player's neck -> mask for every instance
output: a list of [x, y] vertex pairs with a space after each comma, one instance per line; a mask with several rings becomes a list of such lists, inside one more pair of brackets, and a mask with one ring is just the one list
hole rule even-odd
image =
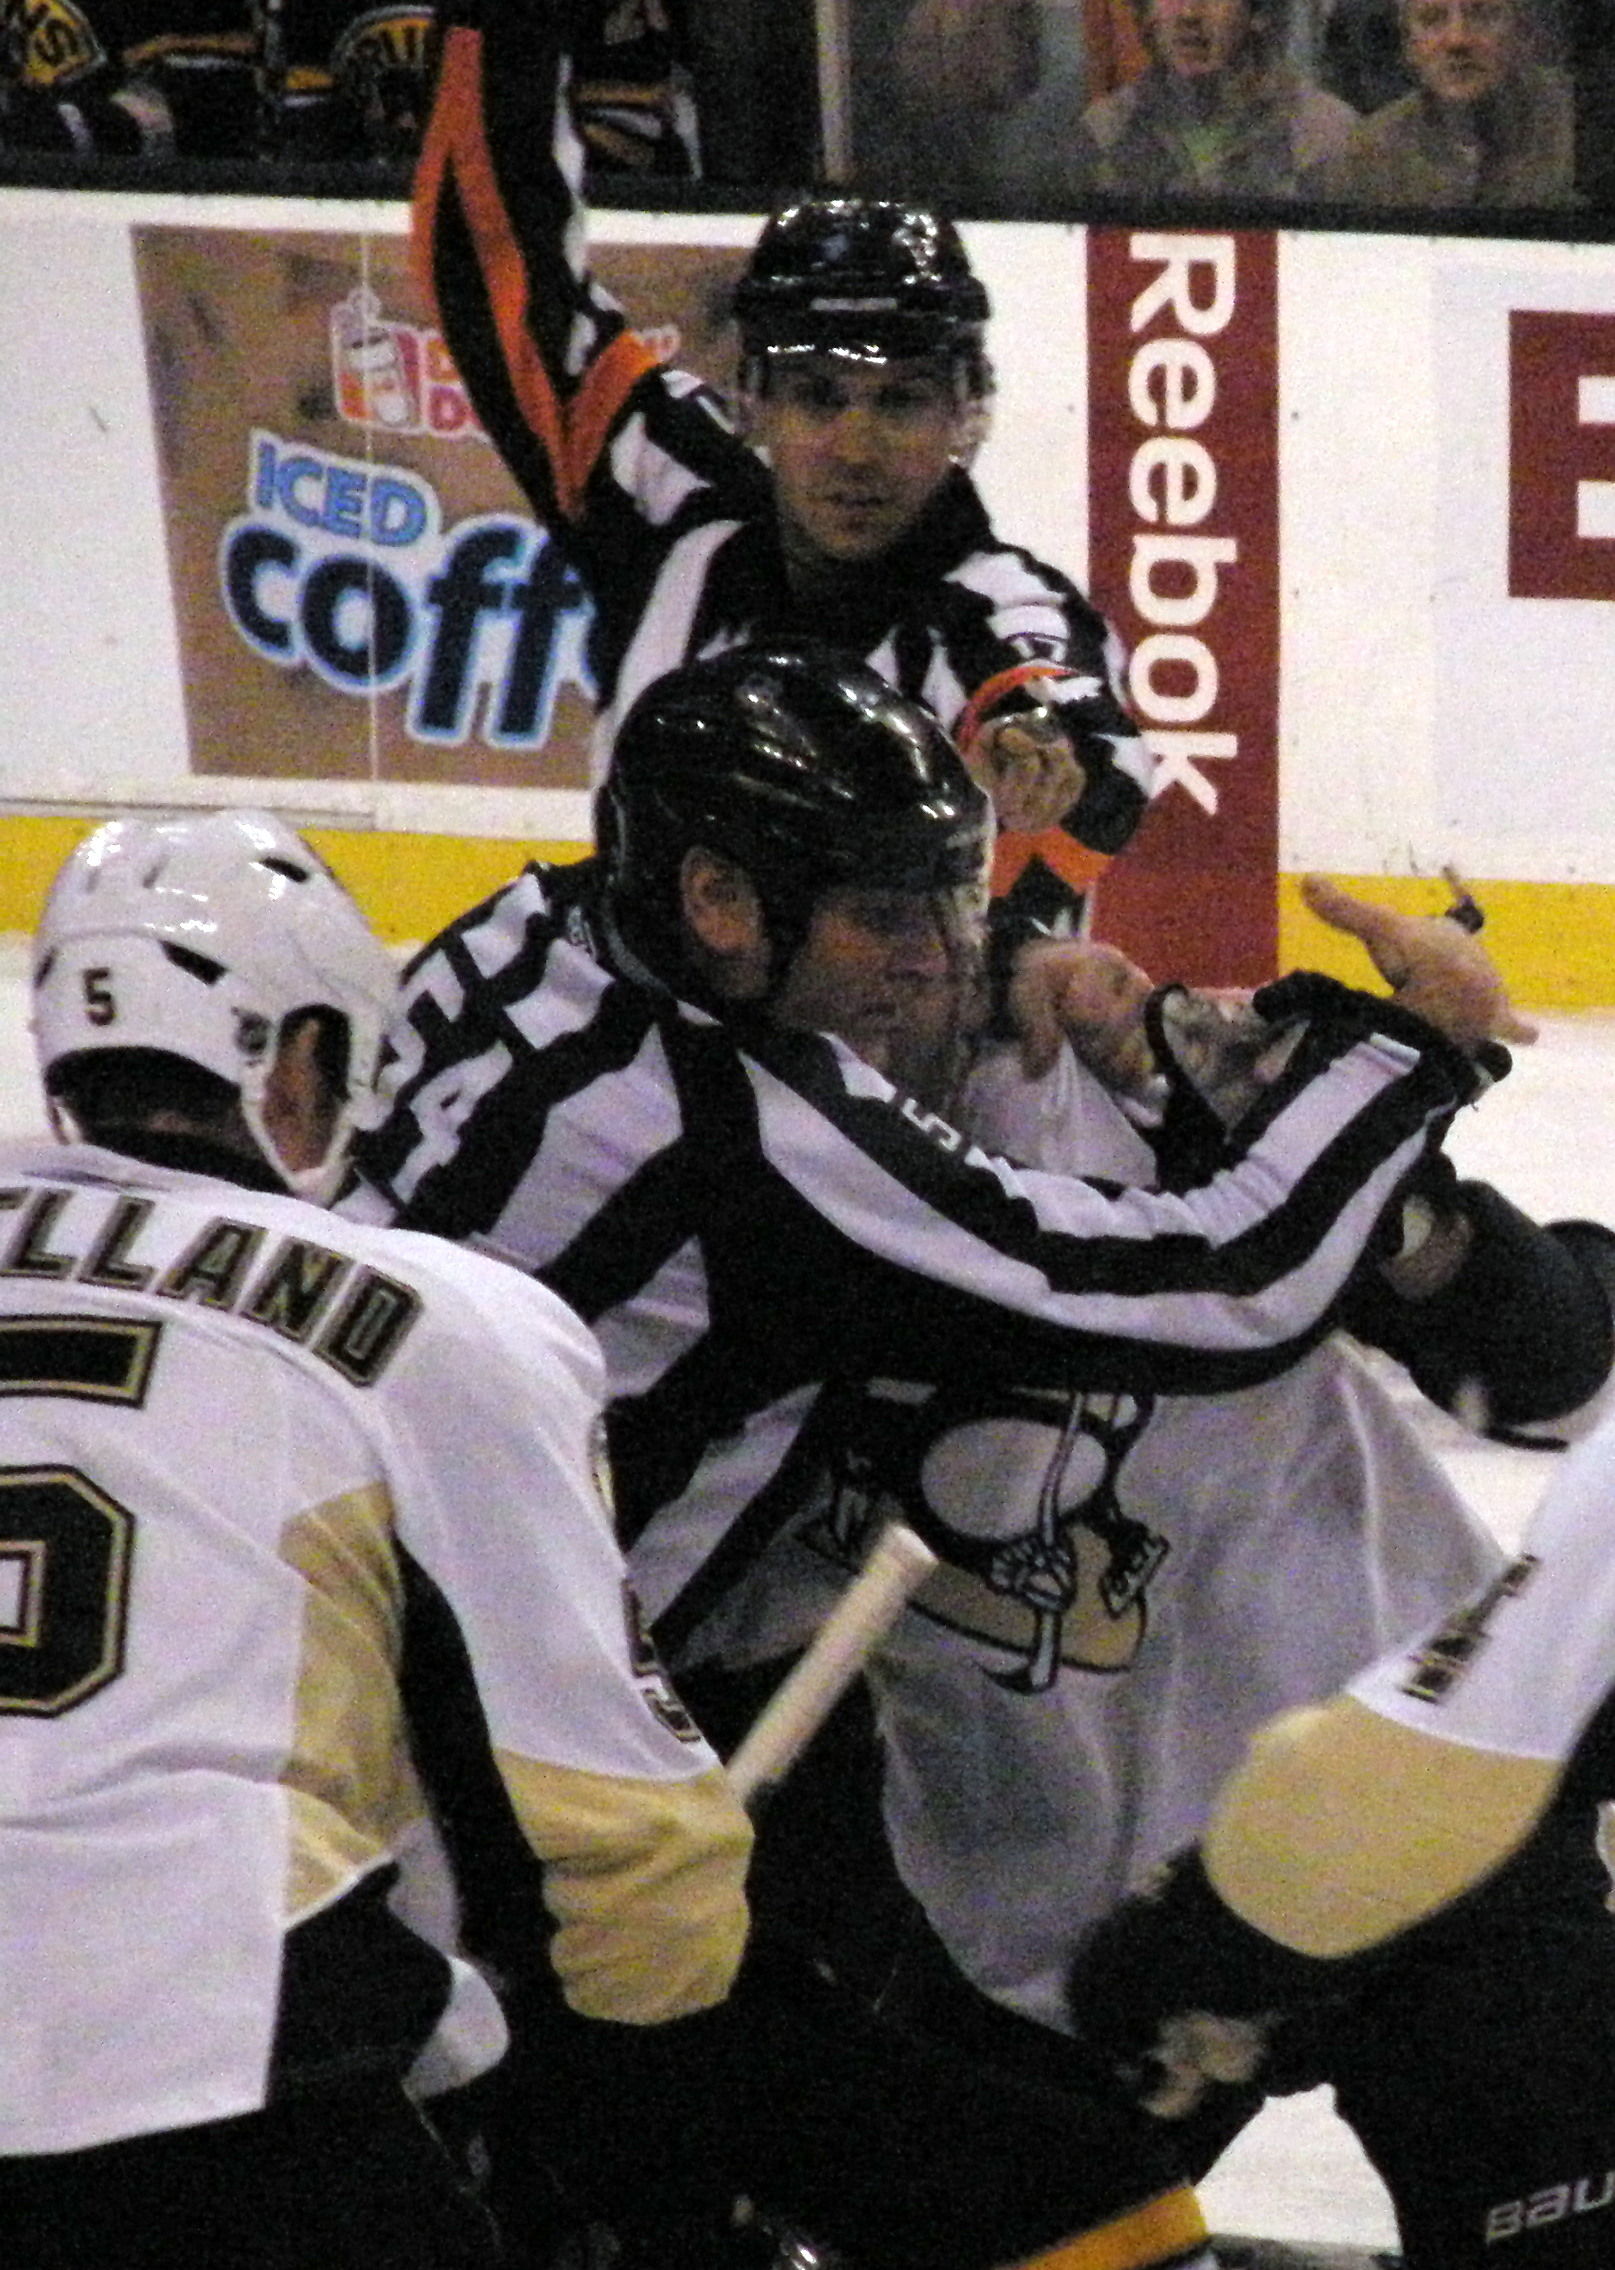
[[791, 598], [799, 608], [833, 603], [867, 587], [871, 582], [880, 578], [890, 556], [889, 550], [867, 559], [845, 560], [825, 552], [804, 533], [781, 516], [780, 541]]

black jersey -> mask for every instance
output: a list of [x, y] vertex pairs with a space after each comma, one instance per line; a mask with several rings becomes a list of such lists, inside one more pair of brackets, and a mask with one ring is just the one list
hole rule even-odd
[[0, 0], [0, 136], [16, 144], [187, 159], [402, 160], [419, 145], [435, 51], [436, 27], [432, 0], [196, 0], [181, 8], [170, 0]]
[[359, 1146], [360, 1183], [345, 1208], [472, 1242], [539, 1276], [595, 1328], [606, 1356], [619, 1520], [644, 1601], [675, 1650], [795, 1509], [844, 1389], [882, 1375], [924, 1382], [995, 1379], [1099, 1390], [1217, 1393], [1273, 1374], [1317, 1336], [1388, 1200], [1466, 1081], [1454, 1052], [1391, 1004], [1340, 991], [1218, 1176], [1176, 1195], [1019, 1171], [982, 1153], [835, 1042], [685, 1003], [613, 960], [594, 861], [567, 868], [532, 866], [418, 957], [404, 983], [382, 1082], [391, 1112]]

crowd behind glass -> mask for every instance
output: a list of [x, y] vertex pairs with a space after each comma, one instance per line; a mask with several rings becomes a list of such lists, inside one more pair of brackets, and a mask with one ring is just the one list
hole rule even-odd
[[[842, 173], [861, 188], [925, 195], [965, 212], [1054, 216], [1106, 198], [1279, 200], [1300, 211], [1355, 207], [1603, 212], [1615, 204], [1615, 0], [845, 0], [844, 49], [825, 72], [815, 0], [604, 0], [579, 75], [579, 109], [593, 182], [699, 183], [770, 195]], [[429, 0], [0, 0], [0, 153], [53, 153], [70, 177], [92, 180], [112, 162], [194, 177], [219, 163], [262, 169], [266, 188], [295, 168], [330, 167], [333, 188], [400, 190], [419, 141], [437, 34]], [[827, 149], [822, 92], [838, 80], [845, 92], [842, 147]]]

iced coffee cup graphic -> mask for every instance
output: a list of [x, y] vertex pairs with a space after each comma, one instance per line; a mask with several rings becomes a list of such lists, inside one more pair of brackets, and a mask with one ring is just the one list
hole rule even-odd
[[417, 406], [397, 332], [380, 320], [380, 303], [373, 292], [361, 286], [331, 310], [332, 359], [340, 413], [352, 423], [402, 430], [418, 423]]

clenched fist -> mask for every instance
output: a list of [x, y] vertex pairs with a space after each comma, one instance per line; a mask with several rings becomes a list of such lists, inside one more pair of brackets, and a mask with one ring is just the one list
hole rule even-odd
[[991, 798], [1000, 831], [1037, 833], [1057, 825], [1080, 797], [1087, 777], [1062, 725], [1048, 711], [1030, 710], [986, 721], [963, 754], [973, 776]]

